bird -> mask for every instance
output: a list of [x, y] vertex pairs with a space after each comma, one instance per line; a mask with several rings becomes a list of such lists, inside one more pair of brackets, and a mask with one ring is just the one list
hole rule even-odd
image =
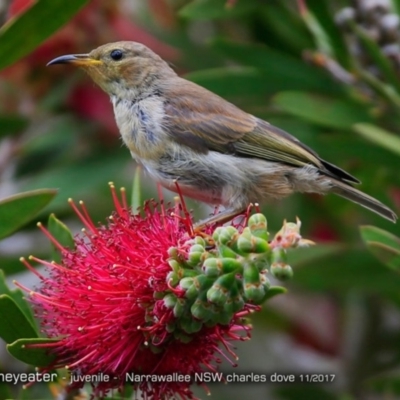
[[313, 150], [290, 134], [266, 121], [244, 111], [211, 91], [179, 76], [168, 63], [145, 45], [130, 41], [120, 41], [103, 45], [86, 54], [63, 55], [52, 60], [46, 65], [69, 64], [82, 67], [99, 87], [109, 95], [113, 107], [116, 122], [123, 140], [135, 160], [142, 165], [152, 178], [167, 189], [209, 204], [224, 206], [224, 210], [202, 222], [206, 224], [226, 222], [245, 211], [250, 204], [261, 203], [283, 198], [295, 192], [324, 194], [333, 193], [360, 205], [393, 222], [397, 220], [395, 212], [379, 201], [355, 188], [360, 181], [341, 168], [324, 160]]

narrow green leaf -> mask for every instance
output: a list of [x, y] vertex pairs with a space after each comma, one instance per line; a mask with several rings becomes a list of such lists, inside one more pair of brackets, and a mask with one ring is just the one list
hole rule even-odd
[[[68, 227], [62, 222], [53, 214], [50, 214], [48, 221], [48, 229], [51, 234], [58, 242], [62, 246], [70, 249], [74, 249], [75, 245], [74, 239], [72, 234]], [[61, 258], [60, 250], [53, 244], [53, 248], [52, 257], [55, 262], [60, 262]]]
[[222, 67], [192, 72], [192, 73], [185, 75], [185, 78], [205, 87], [210, 90], [215, 92], [223, 97], [235, 97], [250, 96], [255, 97], [272, 93], [280, 88], [273, 82], [268, 82], [268, 76], [258, 69], [249, 67], [226, 68]]
[[333, 58], [334, 52], [333, 48], [329, 37], [325, 30], [325, 26], [321, 24], [311, 11], [309, 9], [305, 9], [302, 15], [305, 22], [309, 29], [313, 35], [317, 45], [317, 47], [322, 53], [327, 55]]
[[133, 212], [135, 212], [141, 205], [141, 175], [142, 169], [139, 164], [137, 167], [136, 165], [132, 188], [131, 207]]
[[35, 329], [22, 311], [13, 299], [7, 295], [0, 295], [0, 318], [1, 322], [0, 327], [0, 337], [7, 343], [11, 343], [21, 338], [32, 337], [36, 338], [37, 334]]
[[0, 137], [3, 137], [7, 135], [16, 133], [21, 131], [26, 128], [28, 124], [28, 120], [18, 115], [0, 115]]
[[35, 3], [23, 13], [10, 20], [0, 28], [0, 69], [7, 67], [22, 57], [28, 54], [33, 50], [59, 28], [70, 20], [72, 16], [80, 10], [90, 0], [40, 0]]
[[333, 10], [330, 9], [331, 3], [323, 1], [307, 1], [307, 7], [312, 13], [314, 17], [323, 28], [325, 35], [325, 40], [329, 41], [332, 52], [334, 52], [335, 58], [338, 59], [341, 65], [349, 67], [350, 65], [350, 60], [347, 46], [345, 42], [341, 31], [335, 22], [333, 16]]
[[49, 348], [43, 347], [28, 347], [34, 345], [40, 345], [42, 346], [48, 343], [54, 343], [58, 341], [57, 339], [40, 338], [34, 339], [26, 339], [22, 338], [12, 343], [7, 345], [7, 349], [9, 353], [17, 359], [27, 364], [32, 365], [38, 367], [46, 367], [52, 364], [55, 360], [55, 356], [50, 353]]
[[400, 269], [400, 238], [382, 229], [372, 226], [362, 226], [360, 229], [361, 235], [368, 249], [383, 263], [394, 270], [399, 271]]
[[399, 16], [400, 14], [400, 0], [392, 0], [392, 5], [394, 8], [395, 14], [396, 12]]
[[393, 370], [385, 371], [380, 374], [374, 376], [366, 380], [365, 384], [376, 393], [380, 393], [384, 396], [388, 393], [390, 393], [392, 397], [397, 398], [400, 394], [400, 378], [398, 369], [391, 369]]
[[180, 10], [179, 15], [184, 18], [201, 20], [218, 19], [223, 19], [241, 16], [247, 13], [255, 10], [258, 4], [257, 0], [239, 0], [231, 7], [227, 6], [226, 0], [194, 0]]
[[96, 187], [103, 187], [105, 182], [111, 181], [121, 174], [121, 170], [123, 169], [127, 162], [132, 162], [128, 151], [123, 151], [119, 157], [103, 155], [95, 159], [75, 163], [72, 165], [62, 165], [35, 175], [29, 182], [25, 184], [25, 189], [29, 190], [35, 187], [57, 187], [59, 190], [57, 198], [52, 203], [52, 211], [57, 210], [64, 210], [68, 205], [67, 200], [69, 197], [81, 199], [87, 199], [90, 194], [95, 192]]
[[257, 15], [261, 20], [267, 33], [264, 37], [267, 37], [270, 44], [275, 46], [275, 48], [282, 49], [285, 51], [294, 52], [299, 55], [306, 49], [309, 49], [314, 47], [313, 39], [303, 22], [298, 15], [297, 9], [293, 12], [290, 4], [288, 5], [281, 1], [270, 1], [264, 2], [263, 7], [257, 8]]
[[356, 290], [367, 294], [376, 293], [383, 298], [394, 299], [399, 298], [400, 274], [396, 274], [388, 268], [379, 268], [375, 257], [363, 248], [350, 248], [345, 245], [325, 245], [323, 247], [327, 250], [331, 247], [335, 251], [330, 253], [327, 251], [319, 257], [313, 257], [313, 253], [317, 250], [319, 246], [296, 249], [288, 253], [289, 259], [289, 265], [294, 265], [295, 277], [291, 285], [310, 292], [314, 291], [324, 293], [331, 291], [343, 296], [346, 291], [352, 291]]
[[362, 123], [354, 124], [353, 128], [358, 134], [372, 142], [379, 145], [384, 148], [400, 156], [400, 137], [393, 133], [387, 131], [375, 125]]
[[10, 290], [6, 283], [4, 271], [0, 270], [0, 295], [6, 295], [13, 299], [25, 316], [31, 322], [32, 326], [36, 327], [36, 323], [33, 315], [32, 310], [29, 304], [24, 297], [23, 292], [19, 289]]
[[13, 395], [9, 386], [10, 385], [4, 382], [0, 382], [0, 399], [4, 399], [6, 400], [11, 399], [9, 400], [13, 399]]
[[31, 220], [52, 200], [57, 193], [56, 189], [39, 189], [11, 196], [0, 201], [0, 239], [8, 236]]
[[343, 88], [324, 71], [314, 66], [307, 64], [300, 60], [287, 54], [262, 45], [252, 44], [248, 43], [244, 44], [239, 43], [222, 39], [217, 39], [212, 42], [212, 48], [227, 57], [245, 66], [258, 68], [262, 70], [264, 74], [263, 78], [266, 82], [277, 81], [283, 85], [279, 89], [281, 92], [286, 86], [292, 90], [302, 90], [323, 92], [328, 94], [337, 93], [343, 93]]
[[293, 92], [289, 91], [277, 94], [273, 99], [274, 103], [284, 111], [319, 125], [339, 129], [351, 129], [353, 125], [359, 122], [369, 122], [371, 118], [365, 107], [349, 101], [339, 100], [307, 93], [299, 92]]
[[357, 76], [358, 76], [374, 90], [378, 94], [386, 100], [393, 104], [398, 110], [400, 107], [400, 97], [398, 93], [394, 88], [394, 87], [389, 84], [384, 82], [380, 79], [376, 78], [373, 74], [367, 71], [363, 68], [355, 66], [354, 68]]

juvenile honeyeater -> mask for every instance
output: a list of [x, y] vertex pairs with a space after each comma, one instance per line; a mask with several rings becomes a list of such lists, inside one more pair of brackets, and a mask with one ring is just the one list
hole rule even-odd
[[352, 186], [360, 182], [347, 172], [319, 157], [314, 151], [286, 132], [244, 111], [210, 91], [194, 83], [179, 77], [165, 61], [144, 45], [136, 42], [122, 41], [101, 46], [87, 54], [65, 55], [52, 60], [48, 65], [66, 63], [81, 66], [110, 97], [114, 110], [116, 121], [124, 142], [129, 149], [134, 159], [144, 167], [153, 179], [172, 191], [176, 190], [176, 179], [182, 194], [207, 203], [224, 205], [226, 210], [206, 221], [226, 221], [246, 209], [250, 203], [263, 203], [271, 199], [279, 199], [294, 192], [333, 193], [353, 201], [395, 223], [397, 216], [393, 211], [379, 201]]

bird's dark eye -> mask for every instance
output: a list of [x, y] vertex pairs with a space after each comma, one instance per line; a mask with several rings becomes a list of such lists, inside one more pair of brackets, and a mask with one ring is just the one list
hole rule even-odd
[[111, 51], [110, 56], [113, 60], [117, 61], [122, 59], [123, 55], [123, 54], [122, 50], [116, 49]]

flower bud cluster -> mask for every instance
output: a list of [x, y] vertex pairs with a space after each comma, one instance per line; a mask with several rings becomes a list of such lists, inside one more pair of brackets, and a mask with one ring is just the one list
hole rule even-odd
[[360, 30], [379, 46], [382, 52], [392, 63], [398, 73], [400, 70], [400, 16], [393, 11], [390, 0], [356, 0], [353, 7], [346, 7], [340, 10], [336, 15], [335, 19], [337, 24], [345, 33], [349, 49], [352, 54], [364, 68], [377, 77], [381, 78], [381, 72], [372, 60], [371, 60], [360, 39]]
[[172, 290], [163, 299], [167, 308], [172, 309], [176, 319], [170, 331], [182, 331], [188, 334], [199, 331], [203, 326], [209, 327], [219, 324], [229, 324], [235, 314], [241, 311], [246, 304], [261, 305], [268, 296], [271, 285], [269, 274], [280, 280], [292, 278], [292, 269], [287, 262], [287, 249], [310, 244], [307, 240], [302, 239], [299, 233], [300, 223], [286, 223], [270, 242], [267, 227], [267, 221], [263, 214], [254, 214], [249, 219], [246, 227], [239, 229], [233, 226], [217, 227], [211, 238], [195, 237], [187, 241], [183, 247], [185, 252], [173, 246], [169, 251], [171, 271], [167, 277], [168, 283]]

